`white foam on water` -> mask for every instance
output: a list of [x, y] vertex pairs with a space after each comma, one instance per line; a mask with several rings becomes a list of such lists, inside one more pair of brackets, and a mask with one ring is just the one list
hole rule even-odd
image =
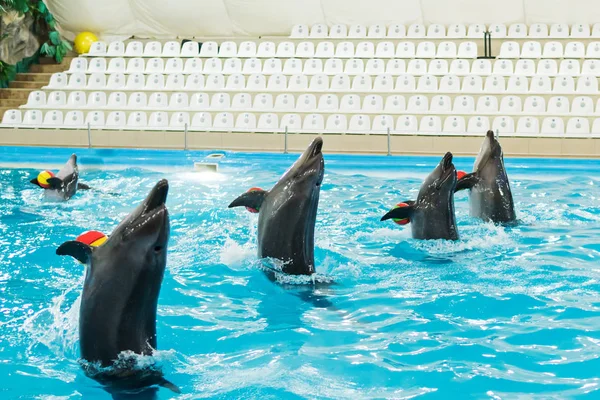
[[220, 262], [230, 268], [238, 270], [246, 269], [244, 266], [245, 262], [256, 257], [256, 247], [255, 243], [249, 242], [241, 244], [228, 237], [220, 251]]

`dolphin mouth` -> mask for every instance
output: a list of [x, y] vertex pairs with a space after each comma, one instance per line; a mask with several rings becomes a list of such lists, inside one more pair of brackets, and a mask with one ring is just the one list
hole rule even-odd
[[156, 184], [145, 199], [140, 214], [131, 220], [125, 231], [125, 237], [141, 229], [150, 223], [160, 218], [162, 219], [162, 224], [165, 225], [167, 220], [168, 213], [165, 202], [167, 198], [169, 186], [167, 180], [163, 179]]
[[453, 156], [451, 152], [447, 152], [440, 163], [442, 171], [442, 173], [436, 184], [436, 190], [440, 190], [441, 188], [455, 172], [455, 168], [453, 164]]
[[323, 141], [321, 137], [316, 137], [313, 141], [310, 146], [310, 150], [309, 157], [314, 157], [320, 154], [322, 154], [322, 151]]

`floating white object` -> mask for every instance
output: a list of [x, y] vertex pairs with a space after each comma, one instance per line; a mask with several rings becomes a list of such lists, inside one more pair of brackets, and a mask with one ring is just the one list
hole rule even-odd
[[194, 170], [197, 172], [218, 172], [218, 164], [216, 163], [196, 162], [194, 164]]

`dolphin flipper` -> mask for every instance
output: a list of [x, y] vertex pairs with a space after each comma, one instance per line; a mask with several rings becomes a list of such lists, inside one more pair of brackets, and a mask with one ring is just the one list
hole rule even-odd
[[257, 210], [259, 210], [268, 192], [263, 190], [254, 190], [245, 193], [241, 195], [229, 204], [228, 208], [243, 206], [251, 208]]
[[52, 177], [47, 179], [48, 184], [50, 189], [54, 189], [57, 190], [61, 189], [63, 185], [63, 181], [59, 178], [55, 177]]
[[390, 219], [406, 219], [411, 217], [414, 211], [415, 207], [415, 201], [405, 201], [406, 207], [400, 207], [394, 208], [385, 214], [379, 221], [384, 221]]
[[479, 177], [477, 174], [477, 172], [473, 172], [465, 175], [460, 179], [457, 182], [455, 192], [457, 192], [461, 190], [470, 189], [479, 181]]
[[82, 183], [78, 183], [77, 188], [79, 190], [89, 190], [91, 189], [90, 186], [87, 185]]
[[56, 254], [61, 256], [66, 255], [71, 256], [79, 261], [86, 265], [92, 253], [93, 249], [92, 247], [84, 243], [77, 241], [68, 241], [57, 247]]
[[37, 178], [33, 178], [35, 179], [30, 180], [30, 184], [31, 183], [39, 187], [41, 187], [39, 183]]
[[163, 387], [170, 390], [175, 393], [180, 394], [181, 392], [180, 388], [171, 382], [163, 378], [159, 384], [159, 386]]

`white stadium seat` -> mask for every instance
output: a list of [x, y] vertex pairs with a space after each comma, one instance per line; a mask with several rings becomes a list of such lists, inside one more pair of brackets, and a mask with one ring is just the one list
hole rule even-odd
[[529, 37], [536, 38], [547, 38], [548, 36], [548, 27], [546, 24], [540, 23], [535, 23], [530, 25], [529, 32]]
[[262, 58], [268, 58], [275, 57], [276, 55], [276, 47], [274, 42], [261, 42], [258, 46], [256, 56]]
[[223, 58], [227, 58], [236, 57], [237, 55], [237, 45], [235, 42], [229, 41], [225, 41], [227, 42], [222, 42], [219, 48], [218, 57]]
[[446, 95], [436, 95], [431, 98], [430, 107], [429, 111], [433, 113], [450, 113], [452, 110], [450, 97]]
[[65, 106], [67, 103], [67, 97], [65, 92], [61, 91], [53, 91], [48, 95], [47, 100], [47, 106], [53, 108], [59, 108]]
[[127, 64], [124, 58], [121, 58], [117, 57], [115, 58], [111, 58], [109, 62], [105, 72], [108, 73], [125, 73]]
[[507, 29], [506, 25], [502, 24], [491, 24], [489, 27], [489, 31], [494, 39], [499, 39], [506, 38], [507, 36]]
[[406, 37], [407, 31], [406, 26], [402, 24], [393, 24], [389, 26], [388, 30], [387, 37], [392, 38], [402, 38]]
[[357, 114], [359, 115], [353, 115], [350, 120], [348, 126], [348, 133], [352, 133], [359, 134], [369, 133], [371, 126], [371, 121], [368, 115]]
[[459, 44], [458, 48], [457, 55], [458, 58], [469, 59], [473, 59], [477, 58], [478, 52], [477, 46], [475, 42], [464, 42]]
[[46, 104], [46, 92], [38, 90], [37, 91], [33, 91], [28, 95], [28, 99], [26, 105], [31, 108], [37, 108], [44, 107]]
[[523, 23], [514, 23], [516, 24], [511, 24], [509, 27], [507, 36], [511, 38], [523, 38], [527, 37], [527, 26]]
[[517, 134], [528, 136], [539, 136], [539, 122], [537, 118], [533, 117], [521, 117], [518, 121], [516, 131]]
[[328, 36], [328, 28], [326, 24], [316, 24], [311, 27], [309, 37], [314, 38], [324, 38]]
[[542, 47], [540, 42], [536, 41], [528, 41], [523, 44], [521, 52], [521, 58], [531, 58], [536, 59], [541, 58], [542, 54]]
[[119, 41], [112, 41], [108, 46], [108, 48], [106, 52], [106, 56], [109, 57], [120, 57], [125, 55], [125, 45], [123, 42]]
[[500, 116], [493, 119], [492, 130], [497, 131], [500, 135], [507, 134], [514, 134], [515, 130], [515, 125], [513, 117], [504, 116]]
[[152, 41], [147, 43], [146, 44], [143, 51], [144, 58], [145, 57], [160, 57], [162, 53], [162, 46], [160, 42], [156, 41]]
[[427, 30], [427, 37], [430, 38], [444, 38], [446, 35], [445, 28], [443, 25], [439, 24], [430, 24]]
[[[82, 57], [77, 57], [72, 60], [68, 72], [72, 73], [75, 72], [85, 72], [87, 69], [87, 64], [88, 66], [87, 59], [86, 59]], [[91, 59], [94, 60], [96, 59]]]
[[97, 41], [97, 42], [92, 43], [88, 55], [93, 56], [101, 56], [106, 55], [107, 47], [106, 43], [101, 41]]
[[64, 118], [63, 123], [65, 127], [70, 128], [83, 128], [85, 124], [85, 121], [83, 112], [79, 110], [72, 110], [67, 112]]
[[[41, 127], [43, 123], [43, 115], [41, 111], [39, 110], [27, 110], [23, 116], [22, 123], [22, 125], [34, 127]], [[14, 112], [12, 115], [15, 116]]]
[[462, 133], [466, 132], [466, 125], [464, 117], [460, 116], [452, 116], [446, 118], [444, 122], [443, 128], [443, 132], [450, 133]]
[[548, 114], [569, 114], [569, 102], [567, 98], [563, 96], [554, 96], [549, 99], [547, 109]]
[[561, 23], [556, 23], [551, 25], [548, 37], [553, 38], [568, 38], [569, 36], [569, 27], [567, 24]]
[[325, 127], [325, 131], [329, 133], [344, 133], [347, 131], [348, 125], [347, 119], [345, 115], [337, 114], [333, 114], [328, 117], [326, 123]]
[[323, 116], [320, 114], [309, 114], [304, 117], [302, 128], [302, 131], [308, 133], [321, 133], [325, 128], [325, 122]]
[[335, 24], [330, 28], [329, 37], [334, 38], [346, 38], [348, 35], [348, 30], [346, 25], [344, 24]]
[[513, 41], [506, 41], [501, 44], [500, 53], [498, 54], [498, 58], [516, 59], [520, 58], [520, 47], [518, 43]]
[[418, 122], [416, 116], [412, 115], [406, 115], [398, 117], [396, 125], [396, 132], [403, 133], [416, 133], [418, 130]]
[[63, 125], [63, 115], [62, 111], [56, 110], [50, 110], [44, 115], [43, 126], [46, 127], [58, 127]]
[[565, 134], [575, 136], [589, 136], [590, 132], [590, 126], [587, 118], [570, 118], [567, 123]]
[[134, 109], [143, 109], [147, 107], [147, 94], [144, 92], [135, 92], [130, 94], [128, 99], [127, 108]]
[[216, 57], [218, 56], [218, 45], [217, 43], [212, 41], [208, 41], [201, 44], [199, 54], [199, 56], [203, 58]]
[[175, 112], [171, 115], [169, 123], [169, 127], [173, 129], [177, 129], [182, 130], [190, 127], [190, 116], [187, 112], [183, 112], [179, 111], [181, 112]]
[[[449, 38], [465, 38], [467, 35], [467, 29], [465, 25], [461, 24], [453, 24], [448, 27], [448, 28], [446, 36]], [[483, 33], [479, 36], [479, 37], [483, 36]]]
[[297, 24], [292, 27], [292, 30], [290, 36], [292, 38], [304, 38], [308, 37], [309, 33], [309, 30], [308, 25], [304, 24]]
[[127, 127], [129, 128], [136, 129], [134, 128], [142, 129], [146, 128], [148, 124], [146, 112], [140, 111], [130, 112], [127, 121]]
[[112, 129], [122, 129], [126, 127], [127, 123], [127, 117], [124, 111], [113, 111], [108, 114], [106, 120], [105, 127]]
[[237, 55], [238, 57], [247, 58], [255, 57], [257, 52], [257, 47], [255, 42], [251, 41], [245, 41], [241, 43], [240, 42]]
[[103, 127], [105, 123], [105, 117], [104, 112], [100, 111], [91, 111], [93, 112], [88, 112], [85, 119], [85, 126], [89, 125], [91, 127]]
[[87, 97], [85, 92], [81, 91], [72, 91], [71, 93], [70, 91], [67, 101], [67, 107], [72, 108], [83, 108], [87, 106]]
[[182, 45], [180, 53], [180, 56], [185, 58], [190, 57], [198, 57], [199, 55], [199, 46], [198, 42], [192, 41], [188, 41]]
[[127, 104], [127, 95], [123, 92], [111, 92], [108, 98], [107, 105], [107, 107], [114, 109], [119, 109], [126, 108]]
[[374, 117], [371, 130], [371, 133], [380, 134], [386, 134], [389, 130], [390, 132], [394, 130], [394, 120], [392, 116], [388, 115], [378, 115]]
[[468, 26], [468, 31], [466, 36], [469, 38], [475, 39], [479, 39], [483, 38], [484, 33], [486, 29], [485, 25], [481, 24], [472, 24]]
[[299, 132], [302, 128], [300, 115], [296, 114], [286, 114], [281, 118], [280, 127], [281, 130], [286, 130], [290, 132]]
[[527, 114], [538, 114], [546, 112], [546, 102], [544, 98], [540, 96], [530, 96], [525, 99], [523, 106], [523, 112]]
[[436, 134], [442, 132], [442, 127], [441, 118], [438, 116], [424, 116], [421, 120], [419, 126], [419, 131], [423, 133], [431, 133]]
[[179, 42], [175, 41], [169, 41], [164, 44], [162, 51], [161, 57], [165, 58], [168, 57], [179, 57], [180, 55], [180, 46]]
[[279, 120], [277, 114], [271, 113], [264, 113], [266, 114], [261, 114], [258, 120], [257, 127], [257, 131], [262, 132], [274, 132], [278, 130], [279, 124]]
[[594, 113], [594, 103], [591, 97], [584, 96], [579, 96], [572, 99], [571, 113], [577, 115], [590, 115]]
[[137, 41], [132, 41], [127, 44], [124, 55], [127, 57], [141, 57], [143, 56], [144, 46], [141, 42]]
[[571, 37], [574, 38], [589, 38], [591, 33], [589, 24], [585, 23], [578, 23], [573, 25], [572, 24], [571, 33]]
[[191, 124], [191, 129], [195, 130], [206, 131], [212, 129], [212, 117], [210, 113], [202, 112], [198, 112], [200, 113], [195, 113], [192, 119]]
[[543, 120], [540, 132], [542, 134], [545, 136], [560, 136], [564, 135], [564, 123], [562, 118], [556, 117], [548, 117], [543, 119]]
[[409, 38], [424, 38], [426, 34], [426, 29], [424, 25], [422, 24], [415, 23], [415, 24], [410, 25], [407, 31], [406, 36]]
[[384, 38], [386, 35], [386, 28], [385, 24], [374, 24], [369, 26], [367, 36], [369, 38]]
[[562, 43], [553, 41], [549, 42], [545, 42], [543, 49], [542, 58], [548, 58], [559, 59], [563, 57], [564, 52]]
[[498, 93], [502, 93], [506, 91], [506, 83], [504, 77], [493, 75], [486, 77], [484, 87], [484, 91], [489, 92]]
[[230, 131], [234, 129], [234, 118], [232, 113], [226, 112], [223, 112], [216, 114], [213, 120], [213, 129], [221, 131]]
[[[287, 111], [295, 108], [295, 100], [293, 96], [289, 94], [280, 94], [282, 95], [278, 95], [275, 101], [274, 109], [280, 111]], [[313, 96], [315, 95], [311, 95], [309, 96]]]
[[384, 111], [390, 113], [400, 113], [405, 111], [406, 107], [405, 100], [404, 96], [398, 95], [392, 95], [387, 97], [385, 102]]
[[457, 114], [471, 114], [475, 112], [475, 101], [473, 97], [466, 95], [455, 97], [453, 109], [453, 112]]
[[167, 128], [169, 123], [169, 117], [167, 113], [162, 111], [151, 112], [148, 122], [148, 129], [161, 130]]

